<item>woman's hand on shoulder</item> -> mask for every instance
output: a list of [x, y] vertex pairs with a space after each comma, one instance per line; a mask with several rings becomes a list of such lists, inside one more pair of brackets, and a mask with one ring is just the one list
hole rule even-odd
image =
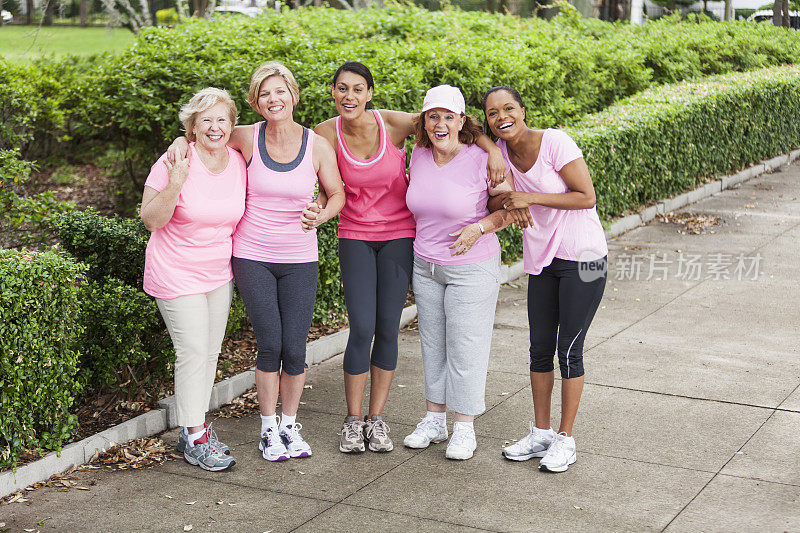
[[180, 136], [171, 143], [166, 152], [166, 162], [175, 163], [178, 159], [190, 157], [189, 143], [186, 137]]
[[189, 167], [190, 160], [188, 156], [180, 156], [179, 154], [173, 164], [167, 157], [164, 161], [168, 171], [169, 180], [169, 184], [180, 189], [183, 185], [188, 177]]

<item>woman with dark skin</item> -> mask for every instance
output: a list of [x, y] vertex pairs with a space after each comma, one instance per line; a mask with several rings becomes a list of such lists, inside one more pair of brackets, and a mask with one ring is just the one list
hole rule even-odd
[[[607, 247], [603, 230], [595, 208], [596, 197], [588, 168], [577, 145], [565, 132], [553, 129], [537, 130], [529, 128], [525, 122], [525, 108], [518, 92], [507, 86], [491, 88], [484, 97], [483, 105], [487, 123], [509, 163], [515, 192], [506, 192], [493, 199], [490, 207], [527, 211], [535, 226], [525, 230], [523, 235], [525, 272], [529, 274], [528, 300], [531, 346], [530, 374], [535, 420], [530, 425], [530, 434], [502, 451], [507, 459], [519, 461], [541, 456], [540, 470], [562, 473], [577, 459], [572, 431], [583, 389], [584, 375], [582, 356], [584, 339], [602, 297], [605, 285]], [[561, 420], [557, 434], [550, 427], [551, 396], [554, 385], [553, 355], [557, 350], [561, 374]]]
[[[405, 203], [406, 188], [404, 142], [415, 131], [414, 114], [384, 109], [374, 110], [371, 104], [374, 87], [372, 75], [367, 67], [357, 62], [347, 62], [338, 69], [332, 80], [332, 95], [338, 115], [319, 124], [313, 131], [329, 141], [335, 149], [346, 192], [346, 202], [340, 216], [339, 235], [339, 256], [351, 331], [344, 359], [344, 382], [348, 414], [341, 429], [340, 451], [347, 453], [364, 451], [367, 446], [373, 451], [391, 451], [393, 447], [383, 415], [397, 361], [397, 337], [400, 319], [412, 272], [412, 245], [415, 232], [414, 220]], [[483, 136], [477, 142], [489, 155], [488, 174], [491, 181], [500, 183], [506, 170], [505, 160], [489, 137]], [[371, 377], [368, 416], [362, 421], [362, 404], [368, 376]], [[326, 199], [321, 193], [316, 203], [324, 207]]]

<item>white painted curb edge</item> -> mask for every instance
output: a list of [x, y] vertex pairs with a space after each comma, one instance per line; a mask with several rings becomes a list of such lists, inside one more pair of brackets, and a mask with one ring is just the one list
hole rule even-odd
[[[0, 498], [20, 489], [47, 479], [52, 475], [62, 473], [74, 465], [80, 465], [90, 460], [96, 452], [101, 452], [117, 444], [160, 433], [177, 426], [175, 398], [171, 396], [158, 401], [159, 407], [107, 430], [66, 446], [60, 452], [52, 452], [41, 459], [18, 468], [0, 473]], [[793, 151], [762, 162], [731, 176], [724, 176], [697, 189], [659, 202], [636, 213], [614, 221], [606, 232], [607, 238], [612, 238], [649, 222], [658, 214], [663, 214], [703, 199], [761, 174], [800, 159], [800, 148]], [[213, 388], [209, 408], [213, 410], [229, 402], [255, 385], [255, 375], [252, 369], [217, 383]], [[307, 361], [310, 366], [344, 352], [349, 334], [349, 328], [313, 341], [307, 345]], [[522, 260], [513, 264], [501, 266], [501, 283], [507, 283], [524, 275]], [[412, 322], [417, 316], [416, 304], [404, 309], [401, 318], [401, 328]]]

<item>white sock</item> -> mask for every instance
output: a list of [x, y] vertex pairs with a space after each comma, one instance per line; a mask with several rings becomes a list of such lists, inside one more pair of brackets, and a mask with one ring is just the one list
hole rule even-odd
[[202, 430], [198, 432], [194, 433], [190, 433], [189, 434], [188, 429], [185, 428], [187, 435], [188, 446], [193, 446], [195, 445], [195, 441], [200, 438], [205, 434], [205, 428]]
[[280, 429], [286, 428], [295, 424], [296, 416], [297, 415], [292, 415], [282, 414], [280, 425]]
[[472, 422], [460, 421], [455, 421], [454, 424], [453, 431], [455, 432], [457, 426], [461, 425], [468, 429], [469, 431], [474, 432], [474, 423]]
[[277, 418], [275, 414], [271, 415], [260, 415], [261, 419], [261, 433], [262, 435], [266, 434], [267, 430], [271, 428], [273, 429], [277, 429]]
[[430, 417], [432, 418], [443, 425], [446, 425], [446, 412], [435, 412], [427, 411], [426, 416], [426, 417]]

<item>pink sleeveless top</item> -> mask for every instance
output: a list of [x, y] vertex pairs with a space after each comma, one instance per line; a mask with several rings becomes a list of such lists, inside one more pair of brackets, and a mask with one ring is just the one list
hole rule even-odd
[[277, 163], [268, 154], [265, 143], [266, 122], [259, 122], [254, 126], [253, 155], [247, 167], [247, 188], [244, 214], [233, 236], [233, 257], [276, 263], [300, 263], [318, 261], [318, 254], [316, 230], [303, 232], [300, 221], [302, 210], [312, 200], [317, 180], [312, 158], [314, 139], [314, 133], [303, 127], [302, 143], [297, 157], [289, 163]]
[[338, 142], [337, 159], [339, 169], [344, 183], [346, 202], [340, 213], [338, 236], [342, 238], [376, 241], [382, 241], [415, 236], [415, 221], [405, 201], [408, 184], [405, 171], [405, 153], [394, 146], [386, 130], [382, 117], [377, 110], [372, 110], [379, 127], [380, 143], [378, 151], [372, 158], [365, 160], [357, 157], [347, 148], [341, 128], [341, 117], [336, 117], [336, 129]]

